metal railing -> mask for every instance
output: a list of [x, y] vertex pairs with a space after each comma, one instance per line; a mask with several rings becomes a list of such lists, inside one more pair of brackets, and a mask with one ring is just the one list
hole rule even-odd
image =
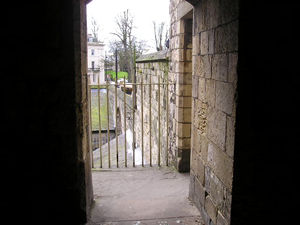
[[[164, 107], [165, 118], [168, 118], [169, 112], [169, 85], [173, 85], [165, 81], [161, 82], [161, 78], [158, 75], [158, 82], [151, 82], [144, 83], [142, 75], [140, 82], [132, 83], [126, 83], [125, 77], [122, 84], [109, 82], [108, 80], [104, 83], [96, 85], [88, 85], [89, 108], [90, 114], [90, 127], [92, 127], [92, 121], [95, 121], [95, 116], [97, 113], [97, 117], [99, 132], [99, 148], [92, 152], [92, 168], [112, 168], [145, 166], [162, 165], [162, 132], [165, 132], [165, 149], [163, 149], [165, 155], [163, 164], [168, 166], [169, 132], [169, 119], [162, 121], [161, 117], [162, 113], [161, 106], [161, 89], [164, 88], [165, 108]], [[153, 135], [153, 111], [157, 112], [157, 132], [156, 137], [158, 137], [156, 153], [157, 151], [156, 163], [153, 163], [153, 147], [152, 143]], [[144, 94], [146, 86], [149, 91], [148, 99], [150, 100], [148, 104], [148, 121], [145, 121], [144, 114], [144, 110], [145, 98]], [[123, 106], [122, 112], [123, 126], [123, 133], [118, 128], [120, 121], [120, 115], [118, 115], [118, 105]], [[156, 88], [158, 95], [156, 109], [154, 109], [152, 90]], [[131, 127], [129, 126], [132, 135], [131, 140], [131, 146], [127, 145], [128, 140], [127, 133], [129, 120], [131, 120]], [[103, 128], [106, 129], [107, 143], [102, 143]], [[115, 138], [111, 140], [110, 135], [111, 126], [114, 126], [115, 132]], [[141, 137], [139, 143], [136, 142], [137, 128], [140, 125], [140, 131], [139, 136]], [[97, 101], [98, 109], [96, 114], [92, 114], [95, 110], [95, 106], [91, 103]], [[141, 162], [137, 163], [137, 148], [141, 157]], [[102, 115], [101, 106], [105, 107], [106, 104], [106, 115]], [[127, 87], [131, 87], [131, 95], [126, 94]], [[130, 161], [128, 158], [128, 147], [130, 148], [131, 154]], [[146, 123], [149, 128], [146, 135], [144, 129]], [[107, 126], [103, 126], [103, 117], [105, 117]], [[145, 154], [150, 155], [149, 160], [145, 160]], [[144, 141], [148, 140], [147, 144], [148, 148], [146, 150]], [[140, 99], [137, 99], [137, 92], [140, 91]], [[140, 116], [140, 120], [136, 121], [136, 116]], [[161, 123], [163, 122], [165, 126], [162, 128]], [[130, 103], [127, 102], [128, 98], [131, 99]], [[100, 161], [96, 166], [95, 161]], [[121, 134], [122, 136], [124, 140], [120, 140]], [[112, 148], [112, 141], [114, 144]]]

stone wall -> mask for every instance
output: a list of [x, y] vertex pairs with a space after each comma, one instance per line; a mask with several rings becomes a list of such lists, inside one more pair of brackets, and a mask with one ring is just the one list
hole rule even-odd
[[[74, 41], [71, 52], [74, 56], [74, 73], [71, 80], [74, 80], [75, 90], [75, 97], [74, 101], [76, 117], [76, 129], [75, 134], [77, 135], [73, 137], [76, 141], [76, 151], [78, 155], [74, 162], [79, 165], [80, 169], [78, 172], [78, 178], [76, 185], [80, 185], [80, 195], [78, 198], [80, 201], [80, 207], [83, 212], [81, 215], [85, 221], [89, 216], [91, 206], [94, 198], [93, 193], [91, 166], [92, 162], [91, 161], [92, 148], [91, 139], [91, 123], [89, 119], [90, 111], [89, 113], [90, 105], [90, 94], [88, 90], [87, 61], [87, 36], [86, 31], [87, 27], [86, 14], [86, 5], [91, 0], [73, 0], [72, 4], [73, 8], [73, 21], [72, 32]], [[68, 81], [64, 85], [69, 86]], [[69, 101], [72, 101], [71, 97]]]
[[[142, 132], [143, 132], [144, 141], [143, 145], [144, 149], [144, 161], [145, 165], [150, 165], [150, 148], [152, 152], [152, 164], [158, 164], [159, 141], [161, 146], [160, 155], [160, 165], [167, 165], [167, 152], [169, 152], [168, 157], [168, 162], [172, 162], [174, 159], [174, 155], [167, 148], [167, 129], [171, 130], [167, 126], [167, 119], [171, 118], [167, 112], [168, 108], [167, 105], [169, 101], [167, 98], [167, 87], [169, 66], [167, 52], [163, 51], [153, 54], [144, 55], [136, 61], [136, 82], [146, 84], [142, 86], [143, 92], [141, 90], [141, 85], [137, 85], [136, 100], [136, 104], [137, 104], [135, 116], [137, 122], [135, 126], [137, 147], [142, 148]], [[143, 108], [143, 122], [144, 130], [142, 131], [142, 106]], [[151, 141], [150, 138], [150, 120], [151, 122]], [[159, 130], [159, 118], [160, 120], [160, 133]], [[172, 89], [171, 84], [168, 88]], [[159, 111], [159, 103], [160, 105], [160, 114]], [[160, 85], [157, 83], [163, 83]]]
[[[172, 129], [170, 140], [171, 146], [171, 151], [176, 157], [174, 166], [181, 172], [187, 172], [190, 170], [191, 126], [192, 89], [192, 15], [191, 13], [192, 7], [184, 1], [175, 0], [177, 1], [170, 1], [170, 14], [171, 18], [170, 41], [170, 64], [169, 81], [175, 84], [174, 89], [170, 90], [171, 94], [170, 105], [171, 121], [170, 126]], [[185, 16], [185, 20], [181, 18]]]
[[[183, 4], [189, 4], [179, 0], [173, 0], [170, 5], [171, 22], [172, 26], [171, 35], [171, 62], [176, 71], [179, 60], [179, 65], [176, 88], [184, 92], [192, 89], [191, 148], [191, 170], [190, 197], [199, 209], [206, 224], [230, 224], [233, 168], [233, 162], [235, 115], [235, 99], [237, 76], [238, 26], [238, 1], [212, 1], [204, 0], [194, 5], [192, 22], [193, 26], [192, 46], [185, 46], [186, 39], [189, 39], [189, 23], [190, 17], [182, 15]], [[191, 78], [187, 73], [191, 67], [192, 74]], [[189, 52], [192, 47], [192, 59], [189, 58]], [[182, 78], [185, 82], [181, 83]]]
[[[92, 131], [92, 150], [94, 150], [99, 148], [99, 140], [100, 136], [99, 134], [99, 130], [95, 131]], [[107, 131], [105, 130], [101, 132], [101, 144], [103, 145], [107, 143], [108, 138]], [[110, 130], [110, 140], [114, 139], [115, 137], [115, 130]]]
[[[52, 0], [54, 1], [20, 2], [16, 8], [14, 3], [8, 2], [6, 10], [8, 12], [15, 8], [15, 18], [19, 25], [18, 31], [14, 29], [12, 19], [7, 23], [5, 29], [9, 34], [5, 43], [18, 43], [17, 45], [11, 44], [5, 55], [4, 69], [9, 69], [6, 76], [1, 76], [1, 83], [5, 84], [1, 89], [1, 95], [6, 96], [1, 105], [8, 110], [3, 110], [5, 121], [2, 125], [2, 131], [1, 135], [5, 148], [1, 164], [6, 172], [2, 176], [4, 189], [3, 194], [8, 198], [2, 198], [2, 204], [6, 206], [2, 212], [11, 223], [19, 224], [25, 221], [29, 224], [85, 224], [87, 217], [88, 209], [93, 198], [90, 168], [90, 157], [88, 137], [88, 108], [86, 82], [86, 13], [84, 0]], [[16, 215], [13, 209], [21, 199], [25, 206]], [[13, 60], [16, 56], [20, 59], [17, 66]], [[16, 135], [14, 129], [19, 131]]]
[[[110, 119], [114, 125], [111, 129], [115, 129], [117, 127], [114, 127], [118, 125], [117, 130], [118, 135], [123, 134], [125, 131], [125, 120], [126, 122], [126, 130], [128, 129], [133, 130], [133, 119], [132, 121], [134, 111], [133, 108], [133, 94], [128, 94], [123, 92], [122, 87], [123, 89], [123, 85], [119, 84], [117, 88], [117, 92], [115, 89], [115, 85], [110, 85], [109, 88], [109, 103], [110, 107], [109, 111]], [[126, 118], [125, 115], [125, 110], [126, 112]], [[117, 105], [116, 103], [117, 100]], [[126, 108], [125, 106], [126, 103]]]

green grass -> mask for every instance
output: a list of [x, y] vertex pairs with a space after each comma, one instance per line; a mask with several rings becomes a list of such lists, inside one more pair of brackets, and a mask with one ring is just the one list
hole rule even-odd
[[[90, 85], [90, 88], [93, 89], [98, 89], [98, 85]], [[106, 85], [100, 85], [100, 89], [106, 89]]]
[[[125, 79], [128, 79], [128, 73], [126, 72], [121, 71], [119, 72], [118, 73], [118, 79], [124, 78], [125, 76]], [[106, 71], [106, 74], [109, 74], [114, 81], [116, 78], [116, 72], [114, 71]]]
[[[99, 115], [98, 98], [98, 94], [97, 92], [93, 93], [92, 91], [91, 100], [91, 105], [92, 111], [91, 109], [92, 130], [99, 130]], [[101, 98], [100, 100], [101, 104], [100, 108], [101, 124], [101, 129], [107, 129], [108, 124], [107, 121], [107, 106], [106, 97], [106, 93], [101, 93]]]

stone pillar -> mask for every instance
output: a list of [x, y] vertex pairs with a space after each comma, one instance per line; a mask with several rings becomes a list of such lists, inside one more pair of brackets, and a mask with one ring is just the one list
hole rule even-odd
[[84, 0], [76, 1], [74, 0], [73, 9], [73, 22], [74, 42], [75, 72], [75, 81], [76, 121], [76, 125], [77, 129], [76, 131], [77, 147], [79, 156], [78, 159], [83, 171], [79, 171], [81, 178], [81, 186], [82, 192], [86, 196], [81, 196], [82, 200], [82, 210], [86, 212], [88, 217], [93, 199], [93, 192], [91, 172], [91, 155], [92, 149], [89, 141], [90, 137], [89, 118], [89, 95], [87, 89], [88, 82], [87, 71], [87, 37], [86, 4], [91, 1]]
[[170, 42], [170, 70], [169, 79], [175, 83], [174, 89], [170, 90], [171, 97], [170, 108], [174, 114], [171, 123], [173, 128], [173, 132], [171, 132], [170, 143], [172, 143], [171, 150], [173, 157], [174, 166], [181, 172], [188, 172], [190, 169], [190, 153], [191, 131], [191, 118], [192, 96], [192, 16], [191, 18], [192, 7], [184, 1], [171, 1], [170, 8], [171, 19]]

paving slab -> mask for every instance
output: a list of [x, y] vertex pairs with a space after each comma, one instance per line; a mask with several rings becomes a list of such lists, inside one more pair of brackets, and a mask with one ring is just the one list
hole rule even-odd
[[127, 169], [116, 169], [100, 171], [93, 171], [94, 203], [90, 219], [88, 225], [118, 225], [122, 224], [126, 225], [133, 224], [137, 225], [142, 224], [159, 224], [163, 225], [180, 224], [198, 225], [202, 223], [199, 212], [195, 206], [188, 200], [189, 180], [189, 174], [181, 174], [169, 167], [157, 168]]

